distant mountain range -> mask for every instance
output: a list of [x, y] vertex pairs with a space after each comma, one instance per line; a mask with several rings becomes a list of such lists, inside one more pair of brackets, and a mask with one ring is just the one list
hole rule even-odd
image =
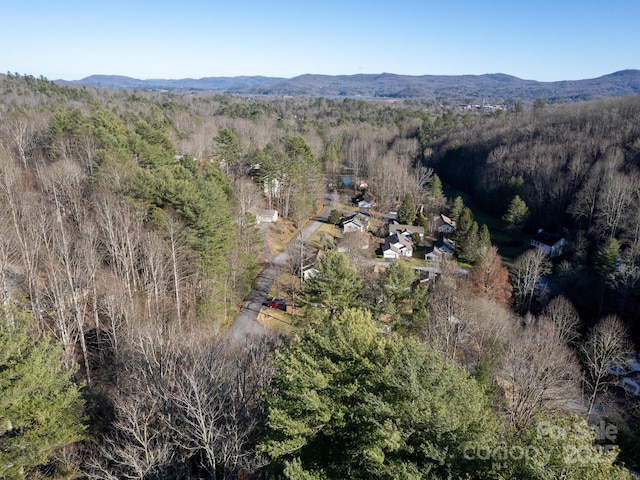
[[226, 92], [233, 90], [254, 88], [281, 82], [286, 80], [285, 78], [254, 76], [222, 77], [210, 77], [198, 79], [157, 79], [141, 80], [125, 76], [111, 75], [93, 75], [80, 80], [70, 81], [59, 81], [60, 83], [84, 85], [100, 88], [127, 89], [156, 90], [193, 90]]
[[334, 76], [307, 74], [288, 79], [284, 78], [256, 76], [218, 77], [173, 80], [161, 79], [141, 80], [124, 76], [104, 75], [93, 75], [80, 80], [59, 82], [69, 84], [85, 85], [101, 88], [159, 90], [211, 91], [223, 93], [258, 95], [332, 97], [391, 98], [418, 98], [440, 100], [483, 100], [497, 102], [513, 100], [530, 100], [541, 98], [551, 102], [581, 100], [635, 94], [640, 93], [640, 70], [624, 70], [592, 79], [570, 81], [542, 82], [522, 79], [504, 74], [467, 75], [455, 76], [432, 75], [414, 76], [390, 74], [363, 74]]

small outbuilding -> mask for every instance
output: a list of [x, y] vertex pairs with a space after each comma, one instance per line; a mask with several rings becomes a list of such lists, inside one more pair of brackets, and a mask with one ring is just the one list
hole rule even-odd
[[269, 209], [252, 208], [250, 211], [255, 217], [258, 225], [262, 223], [273, 223], [277, 221], [279, 216], [277, 210]]

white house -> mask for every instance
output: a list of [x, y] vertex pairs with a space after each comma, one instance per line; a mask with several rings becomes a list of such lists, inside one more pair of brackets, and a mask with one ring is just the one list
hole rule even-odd
[[303, 280], [306, 281], [316, 276], [319, 272], [315, 267], [311, 266], [306, 266], [303, 270]]
[[369, 192], [365, 192], [353, 198], [352, 199], [352, 203], [361, 209], [367, 209], [372, 207], [374, 202], [373, 196]]
[[368, 201], [363, 199], [363, 200], [358, 201], [357, 206], [361, 209], [367, 209], [371, 208], [372, 204]]
[[568, 243], [565, 238], [558, 234], [546, 232], [542, 229], [539, 229], [537, 234], [532, 237], [531, 241], [531, 245], [543, 251], [551, 258], [557, 257], [563, 254], [568, 246]]
[[315, 276], [320, 272], [315, 266], [318, 260], [322, 254], [322, 250], [317, 250], [306, 255], [300, 266], [296, 266], [298, 276], [301, 272], [304, 282]]
[[364, 232], [368, 230], [369, 226], [369, 217], [360, 213], [359, 213], [343, 218], [340, 222], [339, 226], [342, 228], [344, 233], [357, 232]]
[[275, 223], [278, 219], [278, 210], [253, 208], [248, 211], [255, 216], [257, 225], [264, 223]]
[[382, 249], [384, 260], [392, 260], [404, 257], [411, 257], [413, 254], [413, 242], [410, 234], [404, 233], [396, 233], [385, 238], [385, 243]]

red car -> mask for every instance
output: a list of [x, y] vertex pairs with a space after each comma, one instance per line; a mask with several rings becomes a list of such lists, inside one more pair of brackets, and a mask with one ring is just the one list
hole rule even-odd
[[275, 297], [269, 301], [265, 304], [267, 307], [282, 310], [286, 310], [286, 302], [283, 298], [277, 297]]

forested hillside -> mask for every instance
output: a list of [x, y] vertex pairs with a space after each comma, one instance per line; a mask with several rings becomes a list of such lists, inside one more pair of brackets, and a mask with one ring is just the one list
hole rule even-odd
[[571, 286], [569, 292], [580, 306], [587, 320], [594, 322], [602, 311], [592, 291], [601, 291], [597, 279], [589, 278], [588, 267], [592, 266], [597, 254], [611, 238], [619, 242], [619, 255], [618, 275], [610, 279], [604, 311], [626, 314], [632, 328], [637, 329], [638, 295], [637, 286], [638, 276], [637, 269], [640, 252], [640, 199], [638, 194], [640, 187], [640, 97], [623, 98], [561, 106], [549, 106], [541, 102], [532, 111], [470, 118], [448, 131], [431, 134], [434, 139], [426, 156], [427, 162], [447, 181], [470, 193], [483, 209], [499, 218], [507, 212], [511, 199], [517, 194], [528, 205], [529, 215], [524, 228], [533, 234], [540, 228], [567, 235], [574, 253], [562, 267], [563, 282]]
[[[66, 86], [30, 76], [0, 75], [0, 478], [421, 479], [469, 478], [488, 479], [629, 479], [625, 468], [638, 469], [638, 400], [618, 386], [610, 368], [628, 361], [635, 350], [627, 333], [637, 322], [637, 278], [640, 214], [636, 171], [640, 157], [637, 97], [553, 107], [541, 101], [532, 109], [463, 114], [423, 101], [373, 102], [349, 99], [233, 97], [219, 94], [165, 93]], [[320, 242], [313, 274], [303, 281], [301, 257], [284, 266], [287, 285], [286, 331], [234, 341], [225, 335], [271, 254], [264, 238], [300, 228], [321, 209], [328, 184], [337, 189], [344, 175], [366, 185], [366, 193], [346, 188], [344, 198], [360, 192], [375, 199], [368, 238], [379, 247], [390, 209], [425, 233], [413, 235], [419, 256], [386, 263], [371, 249], [336, 249], [333, 242]], [[492, 228], [521, 247], [539, 227], [561, 231], [571, 240], [571, 251], [552, 263], [537, 250], [523, 249], [503, 263], [502, 246], [489, 235]], [[454, 254], [442, 261], [437, 275], [425, 276], [425, 250], [440, 240], [431, 219], [442, 214], [457, 225]], [[256, 209], [276, 209], [282, 218], [272, 225], [257, 225]], [[357, 210], [351, 203], [335, 206], [334, 224]], [[445, 191], [456, 186], [466, 199], [447, 198]], [[551, 292], [539, 287], [543, 279], [560, 286]]]
[[458, 102], [511, 104], [517, 101], [531, 102], [538, 98], [557, 103], [629, 95], [640, 92], [640, 70], [624, 70], [597, 78], [568, 81], [542, 82], [522, 79], [503, 73], [479, 75], [423, 75], [419, 76], [399, 75], [391, 73], [344, 75], [319, 75], [307, 74], [288, 79], [268, 77], [215, 77], [196, 79], [168, 80], [141, 80], [123, 76], [95, 75], [66, 83], [106, 88], [119, 88], [157, 90], [175, 90], [215, 91], [221, 93], [262, 95], [371, 98], [419, 98], [454, 104]]

